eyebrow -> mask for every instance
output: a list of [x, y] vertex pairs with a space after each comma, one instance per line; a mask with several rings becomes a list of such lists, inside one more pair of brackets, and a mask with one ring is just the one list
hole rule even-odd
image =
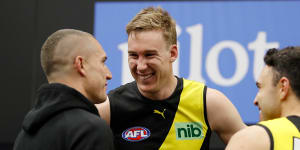
[[128, 53], [137, 53], [131, 50], [128, 50]]
[[159, 51], [155, 50], [153, 50], [149, 49], [151, 50], [147, 50], [144, 52], [149, 53], [149, 52], [152, 53], [157, 53]]

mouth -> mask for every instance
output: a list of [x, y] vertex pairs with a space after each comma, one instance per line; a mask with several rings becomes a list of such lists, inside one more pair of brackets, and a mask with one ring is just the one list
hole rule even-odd
[[137, 74], [139, 78], [139, 79], [144, 80], [150, 79], [150, 78], [154, 76], [154, 73], [149, 73], [151, 74]]

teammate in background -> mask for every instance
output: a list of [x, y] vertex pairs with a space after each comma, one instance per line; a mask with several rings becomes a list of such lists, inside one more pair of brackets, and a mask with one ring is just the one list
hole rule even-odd
[[94, 104], [105, 102], [107, 96], [106, 94], [107, 80], [111, 80], [111, 74], [105, 63], [107, 58], [105, 53], [100, 44], [91, 34], [77, 30], [69, 29], [63, 29], [52, 34], [45, 42], [41, 50], [41, 65], [48, 80], [49, 84], [42, 85], [38, 91], [36, 99], [37, 101], [32, 110], [26, 116], [22, 126], [22, 129], [17, 138], [14, 145], [14, 150], [113, 150], [113, 136], [109, 127], [105, 121], [99, 117], [99, 114]]
[[260, 122], [256, 125], [248, 127], [236, 133], [231, 139], [225, 150], [300, 150], [300, 76], [300, 47], [288, 47], [281, 50], [271, 49], [267, 52], [264, 58], [266, 65], [262, 71], [256, 84], [259, 90], [253, 103], [260, 109]]
[[210, 135], [212, 131], [216, 131], [223, 141], [227, 143], [231, 136], [236, 132], [245, 126], [240, 117], [236, 109], [233, 105], [221, 92], [207, 87], [202, 83], [197, 82], [178, 77], [173, 74], [172, 63], [177, 59], [178, 53], [176, 30], [176, 26], [175, 22], [167, 12], [161, 8], [148, 7], [142, 10], [130, 21], [126, 27], [128, 38], [128, 61], [130, 70], [135, 81], [119, 87], [109, 92], [109, 100], [97, 107], [102, 116], [109, 122], [113, 132], [116, 149], [130, 150], [149, 150], [162, 149], [166, 150], [187, 149], [191, 150], [208, 149]]

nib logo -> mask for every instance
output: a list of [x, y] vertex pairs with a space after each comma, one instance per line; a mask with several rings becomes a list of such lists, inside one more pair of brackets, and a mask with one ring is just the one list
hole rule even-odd
[[203, 137], [203, 131], [202, 126], [200, 122], [188, 122], [186, 123], [175, 123], [176, 137], [177, 140], [185, 140], [198, 139], [202, 139]]

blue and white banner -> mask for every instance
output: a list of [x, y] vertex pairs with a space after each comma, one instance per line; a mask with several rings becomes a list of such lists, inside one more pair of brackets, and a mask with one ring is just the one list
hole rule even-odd
[[139, 2], [96, 2], [95, 7], [95, 13], [94, 36], [100, 41], [108, 56], [107, 64], [112, 73], [113, 78], [109, 83], [108, 89], [110, 90], [128, 82], [133, 80], [130, 73], [127, 61], [127, 35], [125, 29], [127, 23], [143, 8], [150, 6], [160, 6], [168, 11], [176, 21], [179, 47], [179, 58], [174, 64], [175, 75], [189, 79], [204, 82], [208, 87], [217, 89], [223, 92], [232, 102], [237, 108], [246, 123], [255, 123], [259, 120], [258, 109], [252, 104], [257, 92], [255, 84], [257, 78], [264, 65], [263, 58], [266, 51], [271, 48], [281, 48], [294, 45], [300, 45], [300, 20], [298, 19], [300, 14], [300, 1], [196, 1], [191, 1]]

